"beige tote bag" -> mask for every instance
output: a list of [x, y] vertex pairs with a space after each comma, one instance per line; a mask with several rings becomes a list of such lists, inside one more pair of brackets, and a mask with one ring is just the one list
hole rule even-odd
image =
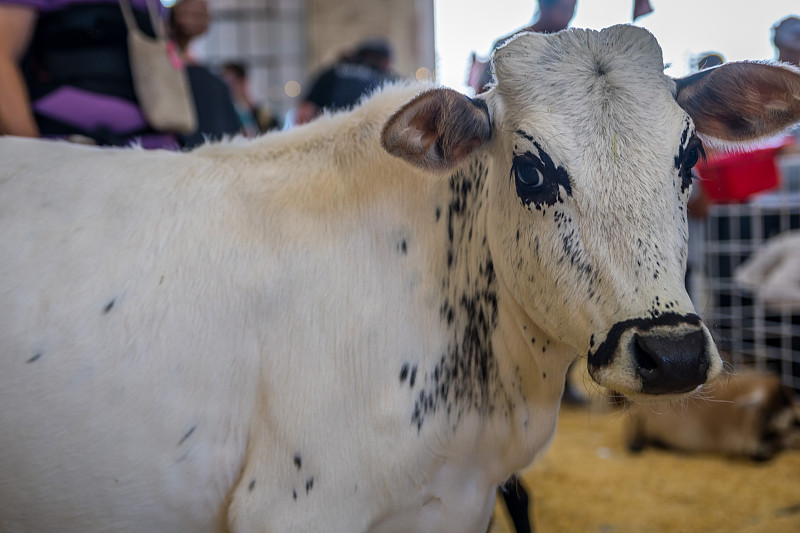
[[140, 107], [148, 124], [157, 131], [189, 134], [197, 129], [197, 119], [195, 107], [185, 68], [175, 43], [166, 37], [162, 21], [154, 4], [157, 0], [146, 0], [149, 13], [156, 37], [152, 38], [141, 31], [138, 26], [131, 7], [130, 0], [119, 0], [128, 31], [128, 46], [135, 93], [139, 101]]

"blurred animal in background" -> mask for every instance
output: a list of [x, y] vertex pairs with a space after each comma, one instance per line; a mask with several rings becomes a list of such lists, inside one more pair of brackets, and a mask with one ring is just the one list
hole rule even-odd
[[792, 231], [783, 233], [771, 239], [763, 246], [755, 251], [735, 272], [735, 280], [739, 283], [752, 289], [761, 300], [770, 308], [777, 311], [800, 312], [800, 231]]
[[688, 452], [715, 452], [730, 456], [745, 456], [757, 461], [769, 460], [782, 450], [800, 447], [800, 406], [793, 390], [782, 385], [777, 375], [747, 371], [722, 378], [704, 388], [703, 393], [678, 403], [646, 403], [633, 406], [628, 427], [627, 443], [630, 451], [642, 451], [647, 445]]

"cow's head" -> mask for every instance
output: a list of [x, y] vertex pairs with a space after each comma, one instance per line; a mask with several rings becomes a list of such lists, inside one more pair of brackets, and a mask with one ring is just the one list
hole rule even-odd
[[392, 116], [384, 128], [381, 142], [388, 151], [421, 168], [450, 172], [484, 146], [492, 158], [488, 187], [488, 240], [499, 282], [505, 284], [521, 306], [544, 331], [587, 355], [590, 374], [601, 384], [633, 396], [688, 393], [720, 373], [721, 362], [708, 330], [698, 317], [684, 287], [687, 250], [687, 202], [692, 189], [692, 168], [703, 151], [700, 136], [728, 142], [750, 142], [777, 133], [800, 119], [800, 74], [791, 68], [752, 63], [730, 64], [676, 81], [664, 75], [661, 49], [650, 33], [634, 26], [617, 26], [601, 31], [572, 30], [552, 35], [521, 34], [499, 49], [494, 56], [496, 86], [476, 101], [444, 88], [422, 93]]

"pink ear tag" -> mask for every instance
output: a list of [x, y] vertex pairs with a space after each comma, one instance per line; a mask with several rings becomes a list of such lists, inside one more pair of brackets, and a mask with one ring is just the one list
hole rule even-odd
[[172, 40], [166, 40], [166, 49], [167, 55], [173, 68], [180, 71], [183, 67], [183, 61], [179, 53], [176, 43]]

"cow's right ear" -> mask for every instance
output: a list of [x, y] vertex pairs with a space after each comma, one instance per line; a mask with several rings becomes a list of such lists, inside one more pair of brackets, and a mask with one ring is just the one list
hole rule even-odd
[[421, 168], [434, 171], [444, 171], [451, 170], [488, 142], [491, 136], [491, 121], [485, 101], [472, 99], [456, 91], [444, 88], [437, 88], [420, 94], [406, 104], [390, 117], [384, 126], [381, 135], [381, 144], [387, 152]]

